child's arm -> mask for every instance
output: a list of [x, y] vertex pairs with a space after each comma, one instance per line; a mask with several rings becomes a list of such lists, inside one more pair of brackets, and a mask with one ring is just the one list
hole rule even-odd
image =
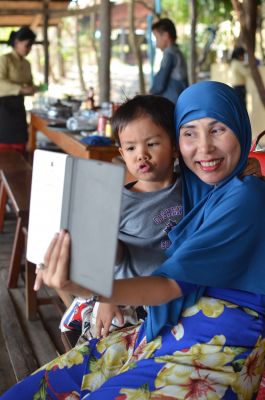
[[96, 320], [96, 335], [98, 338], [102, 336], [105, 337], [109, 334], [109, 329], [111, 324], [114, 317], [116, 317], [121, 327], [124, 323], [123, 315], [119, 307], [115, 305], [106, 303], [100, 303], [98, 308]]

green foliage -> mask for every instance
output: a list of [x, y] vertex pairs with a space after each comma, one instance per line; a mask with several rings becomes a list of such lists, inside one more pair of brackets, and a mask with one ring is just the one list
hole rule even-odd
[[[222, 21], [227, 19], [231, 19], [231, 15], [232, 7], [231, 0], [197, 0], [197, 4], [198, 22], [201, 23], [210, 24], [214, 23], [217, 24]], [[189, 7], [190, 1], [184, 0], [162, 0], [162, 16], [166, 16], [172, 19], [176, 23], [189, 23]]]

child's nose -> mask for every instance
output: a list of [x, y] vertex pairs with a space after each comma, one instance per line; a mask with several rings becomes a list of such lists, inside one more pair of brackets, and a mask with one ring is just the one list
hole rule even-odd
[[141, 150], [138, 154], [138, 160], [141, 161], [147, 160], [149, 159], [149, 155], [147, 151], [142, 150], [142, 152]]

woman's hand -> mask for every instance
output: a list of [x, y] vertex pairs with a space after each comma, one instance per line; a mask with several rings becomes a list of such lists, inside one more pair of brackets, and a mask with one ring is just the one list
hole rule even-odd
[[69, 275], [70, 249], [70, 236], [68, 232], [62, 230], [60, 234], [56, 234], [49, 246], [44, 258], [44, 268], [37, 268], [37, 274], [34, 287], [34, 290], [37, 290], [41, 287], [42, 283], [59, 291], [66, 291], [74, 295], [82, 297], [88, 297], [92, 295], [92, 292], [70, 281], [68, 277]]
[[34, 95], [36, 91], [36, 88], [33, 86], [23, 86], [20, 90], [20, 94], [25, 95]]

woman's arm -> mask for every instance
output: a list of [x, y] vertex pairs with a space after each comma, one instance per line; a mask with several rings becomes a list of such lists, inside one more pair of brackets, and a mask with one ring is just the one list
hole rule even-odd
[[11, 82], [9, 78], [8, 77], [8, 68], [9, 63], [8, 58], [7, 56], [3, 56], [1, 57], [0, 58], [0, 96], [17, 95], [19, 94], [21, 87], [21, 85], [17, 83]]
[[[119, 280], [115, 280], [113, 286], [113, 294], [109, 299], [99, 295], [99, 301], [107, 303], [127, 305], [155, 305], [162, 304], [181, 296], [181, 289], [175, 281], [167, 278], [155, 276], [148, 277], [139, 277]], [[37, 275], [34, 288], [38, 290], [42, 281], [47, 285], [57, 290], [64, 290], [74, 295], [87, 298], [95, 294], [92, 290], [84, 288], [75, 283], [71, 282], [68, 278], [70, 253], [70, 234], [62, 230], [60, 234], [55, 236], [50, 245], [45, 256], [45, 269], [41, 270], [37, 270]]]

